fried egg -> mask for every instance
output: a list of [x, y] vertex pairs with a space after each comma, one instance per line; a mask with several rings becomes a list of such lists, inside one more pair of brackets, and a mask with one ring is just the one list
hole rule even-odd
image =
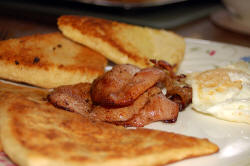
[[199, 73], [194, 74], [191, 78], [191, 85], [193, 90], [192, 107], [197, 111], [212, 115], [220, 119], [237, 122], [242, 122], [250, 124], [250, 78], [249, 63], [243, 62], [238, 62], [224, 67], [209, 70]]

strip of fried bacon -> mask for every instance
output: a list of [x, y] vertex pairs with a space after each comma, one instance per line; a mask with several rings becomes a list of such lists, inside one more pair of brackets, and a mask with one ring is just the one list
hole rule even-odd
[[[192, 98], [191, 88], [184, 83], [184, 75], [177, 76], [172, 71], [171, 65], [163, 61], [152, 61], [156, 65], [153, 67], [144, 69], [140, 69], [132, 65], [115, 65], [111, 71], [107, 72], [102, 76], [96, 79], [92, 84], [86, 83], [82, 83], [74, 85], [69, 85], [56, 88], [48, 96], [49, 101], [56, 106], [71, 111], [76, 112], [95, 121], [102, 121], [112, 123], [119, 125], [128, 126], [141, 127], [155, 121], [175, 122], [178, 116], [178, 112], [188, 105]], [[167, 90], [166, 96], [164, 95], [159, 87], [161, 82]]]
[[111, 70], [107, 72], [98, 78], [94, 80], [93, 84], [92, 82], [91, 95], [92, 99], [95, 104], [104, 105], [110, 105], [113, 103], [111, 98], [110, 100], [111, 95], [120, 91], [135, 74], [136, 73], [140, 71], [140, 69], [133, 65], [126, 64], [122, 65], [118, 65], [114, 66]]
[[173, 77], [175, 78], [171, 78], [167, 76], [165, 82], [165, 86], [167, 90], [167, 92], [166, 97], [173, 101], [179, 105], [179, 111], [181, 111], [185, 109], [192, 101], [192, 88], [188, 85], [184, 81], [186, 77], [185, 75], [180, 75], [178, 76]]
[[167, 120], [176, 120], [178, 115], [178, 105], [165, 97], [160, 88], [159, 88], [155, 86], [145, 92], [139, 97], [135, 100], [133, 104], [130, 105], [125, 107], [115, 108], [107, 108], [100, 106], [96, 106], [91, 113], [95, 118], [96, 119], [103, 121], [121, 125], [126, 126], [142, 127], [148, 124], [156, 121]]
[[89, 112], [93, 111], [92, 110], [92, 100], [90, 94], [91, 84], [89, 83], [78, 83], [80, 84], [70, 85], [61, 86], [57, 88], [56, 88], [48, 95], [48, 99], [51, 103], [57, 107], [62, 108], [68, 111], [75, 112], [76, 112], [86, 117], [88, 117]]
[[141, 108], [137, 114], [133, 114], [135, 115], [130, 119], [126, 121], [120, 122], [115, 122], [113, 123], [125, 126], [129, 126], [142, 127], [153, 122], [158, 121], [165, 121], [165, 122], [169, 121], [174, 122], [177, 120], [179, 109], [178, 104], [177, 104], [167, 98], [161, 93], [163, 92], [157, 93], [152, 92], [153, 87], [146, 92], [148, 96], [147, 101], [147, 103], [145, 103], [144, 107]]
[[152, 87], [144, 93], [130, 105], [125, 107], [115, 108], [109, 108], [98, 105], [93, 105], [90, 96], [90, 87], [91, 87], [89, 83], [81, 83], [74, 85], [69, 85], [56, 88], [48, 97], [49, 101], [58, 107], [65, 109], [69, 111], [76, 112], [92, 120], [97, 121], [101, 121], [127, 126], [141, 127], [152, 122], [162, 120], [176, 120], [178, 115], [178, 105], [165, 97], [162, 92], [160, 88], [156, 87]]
[[116, 65], [113, 69], [94, 81], [91, 92], [91, 96], [94, 103], [104, 106], [116, 107], [127, 106], [133, 103], [135, 99], [136, 99], [147, 90], [153, 86], [159, 81], [163, 81], [165, 77], [165, 72], [158, 68], [153, 67], [151, 68], [146, 68], [139, 71], [137, 67], [130, 65]]
[[164, 84], [167, 91], [166, 96], [168, 98], [173, 101], [179, 105], [179, 111], [181, 111], [185, 109], [192, 101], [192, 89], [185, 81], [186, 76], [184, 74], [178, 75], [177, 75], [173, 72], [173, 68], [170, 64], [165, 61], [161, 60], [157, 61], [155, 60], [151, 60], [151, 62], [155, 64], [155, 67], [158, 67], [166, 70], [169, 72], [165, 76]]

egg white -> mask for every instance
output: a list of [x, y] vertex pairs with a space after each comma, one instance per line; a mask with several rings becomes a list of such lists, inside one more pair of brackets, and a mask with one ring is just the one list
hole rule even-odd
[[[207, 71], [196, 74], [192, 79], [191, 83], [193, 91], [192, 106], [196, 111], [202, 112], [213, 116], [220, 119], [237, 122], [242, 122], [250, 124], [250, 78], [249, 63], [238, 62], [230, 65], [223, 67], [231, 70], [226, 70], [226, 75], [230, 78], [230, 82], [232, 85], [227, 83], [223, 82], [223, 78], [220, 79], [221, 76], [220, 69], [215, 69], [210, 73], [216, 74], [213, 76], [218, 78], [214, 84], [214, 82], [210, 82], [212, 86], [209, 86], [209, 80], [199, 80], [197, 79], [203, 78], [208, 79], [205, 77], [197, 77], [197, 76], [210, 72], [210, 71]], [[234, 86], [233, 87], [233, 82], [240, 82], [241, 86]], [[203, 81], [208, 85], [204, 86], [202, 85], [202, 81]], [[212, 78], [211, 81], [215, 81]]]

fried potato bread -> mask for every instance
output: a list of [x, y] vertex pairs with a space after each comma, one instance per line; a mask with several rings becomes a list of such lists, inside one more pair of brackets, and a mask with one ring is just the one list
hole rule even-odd
[[0, 140], [0, 152], [3, 151], [2, 149], [2, 145]]
[[45, 88], [51, 88], [63, 85], [73, 84], [81, 82], [92, 82], [97, 77], [102, 74], [107, 63], [106, 58], [94, 51], [86, 47], [76, 43], [66, 38], [59, 32], [54, 33], [35, 35], [16, 39], [12, 39], [0, 42], [0, 78], [19, 82], [23, 82]]
[[185, 42], [183, 38], [172, 32], [164, 30], [159, 30], [151, 28], [132, 25], [108, 20], [98, 18], [74, 16], [67, 15], [65, 16], [61, 16], [58, 20], [58, 26], [64, 35], [73, 40], [89, 47], [104, 55], [106, 57], [112, 61], [118, 64], [133, 64], [143, 68], [152, 65], [149, 60], [152, 59], [160, 60], [164, 60], [168, 62], [172, 65], [176, 65], [174, 69], [177, 69], [183, 58], [185, 49]]
[[177, 134], [143, 128], [133, 129], [127, 129], [123, 127], [101, 122], [93, 122], [75, 113], [65, 111], [54, 107], [47, 102], [43, 100], [44, 94], [38, 91], [34, 91], [32, 97], [27, 93], [13, 93], [9, 91], [1, 94], [0, 99], [1, 104], [0, 109], [0, 124], [1, 138], [4, 152], [9, 156], [12, 161], [21, 166], [64, 166], [68, 165], [75, 166], [93, 166], [102, 165], [107, 166], [118, 165], [122, 166], [157, 165], [161, 165], [191, 157], [210, 154], [218, 151], [218, 147], [206, 139], [200, 139]]
[[[20, 94], [18, 93], [29, 95], [31, 100], [32, 99], [35, 100], [35, 99], [39, 101], [42, 100], [46, 100], [40, 97], [45, 96], [49, 92], [45, 89], [37, 89], [21, 86], [17, 86], [5, 83], [0, 81], [0, 98], [4, 99], [4, 95], [7, 93]], [[1, 142], [1, 138], [0, 141], [0, 152], [3, 151]], [[35, 91], [36, 93], [33, 92]], [[1, 131], [0, 134], [1, 136]], [[1, 108], [0, 110], [1, 112]]]

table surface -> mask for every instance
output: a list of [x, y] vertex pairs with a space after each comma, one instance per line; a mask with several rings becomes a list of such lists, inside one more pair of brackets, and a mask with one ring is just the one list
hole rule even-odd
[[226, 29], [223, 28], [214, 24], [211, 20], [209, 16], [202, 18], [191, 22], [173, 29], [175, 32], [185, 37], [186, 37], [209, 40], [214, 41], [227, 43], [239, 45], [247, 47], [250, 47], [250, 35], [247, 35], [236, 32]]
[[[58, 31], [57, 27], [56, 22], [58, 15], [53, 15], [49, 16], [34, 13], [34, 17], [30, 11], [25, 14], [25, 11], [21, 11], [21, 15], [19, 8], [15, 13], [15, 9], [13, 9], [9, 13], [4, 11], [10, 10], [8, 9], [4, 10], [2, 5], [0, 15], [0, 32], [4, 30], [9, 32], [6, 38], [13, 38], [18, 37], [25, 36], [37, 33], [46, 33], [51, 32]], [[214, 24], [211, 20], [209, 14], [203, 15], [205, 16], [200, 15], [200, 18], [196, 18], [188, 22], [184, 22], [180, 25], [172, 27], [165, 28], [175, 32], [185, 37], [201, 39], [209, 40], [213, 41], [229, 43], [243, 46], [250, 47], [250, 35], [246, 35], [230, 31], [231, 30], [224, 29]]]

